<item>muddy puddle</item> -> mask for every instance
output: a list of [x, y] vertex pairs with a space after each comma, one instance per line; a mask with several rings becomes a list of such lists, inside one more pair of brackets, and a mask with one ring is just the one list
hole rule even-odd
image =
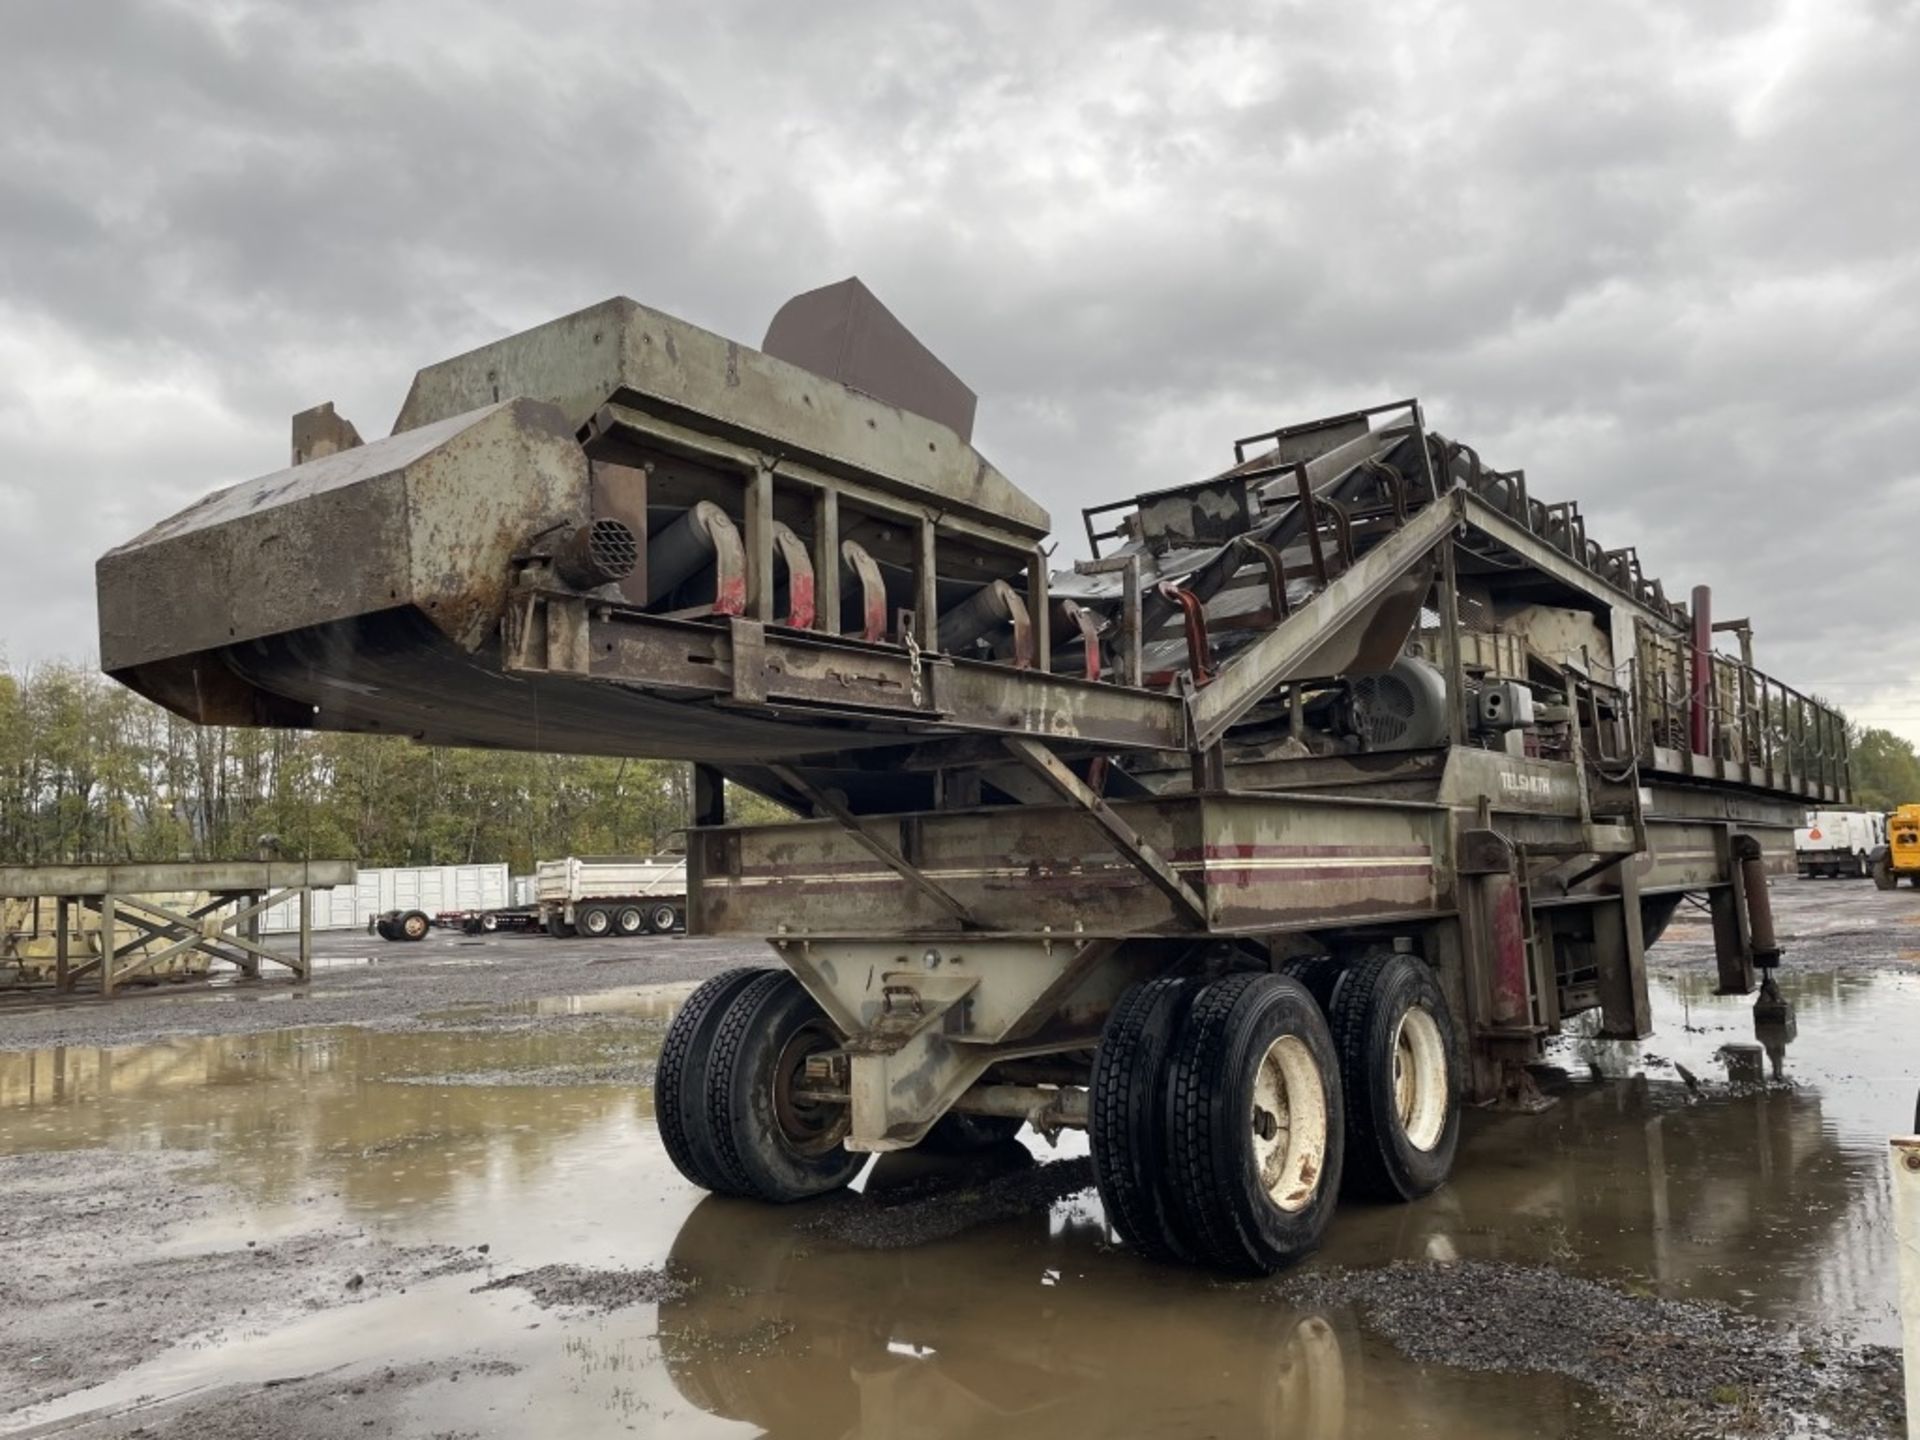
[[[1710, 975], [1682, 964], [1657, 979], [1657, 1037], [1637, 1047], [1570, 1038], [1558, 1048], [1557, 1104], [1540, 1115], [1471, 1114], [1454, 1183], [1414, 1207], [1344, 1207], [1324, 1251], [1305, 1270], [1330, 1284], [1236, 1283], [1138, 1262], [1112, 1244], [1074, 1143], [1030, 1144], [968, 1171], [896, 1156], [869, 1171], [861, 1195], [783, 1211], [703, 1197], [671, 1171], [653, 1128], [647, 1079], [674, 997], [640, 993], [440, 1013], [406, 1029], [338, 1028], [171, 1040], [133, 1048], [0, 1054], [0, 1156], [70, 1155], [30, 1202], [57, 1232], [43, 1249], [14, 1247], [0, 1293], [10, 1327], [58, 1290], [75, 1330], [30, 1338], [85, 1352], [86, 1326], [191, 1283], [189, 1266], [255, 1249], [277, 1254], [242, 1314], [157, 1309], [106, 1371], [44, 1380], [32, 1354], [11, 1355], [0, 1433], [175, 1436], [286, 1435], [1059, 1436], [1642, 1436], [1650, 1432], [1572, 1377], [1525, 1370], [1539, 1305], [1495, 1340], [1490, 1370], [1404, 1356], [1335, 1279], [1392, 1262], [1494, 1262], [1456, 1272], [1522, 1278], [1534, 1266], [1649, 1300], [1721, 1302], [1762, 1323], [1808, 1322], [1862, 1344], [1898, 1343], [1888, 1251], [1885, 1137], [1912, 1121], [1920, 973], [1787, 974], [1798, 1033], [1755, 1036], [1748, 1001], [1713, 997]], [[144, 1205], [143, 1174], [179, 1203]], [[1728, 1386], [1728, 1433], [1743, 1398]]]

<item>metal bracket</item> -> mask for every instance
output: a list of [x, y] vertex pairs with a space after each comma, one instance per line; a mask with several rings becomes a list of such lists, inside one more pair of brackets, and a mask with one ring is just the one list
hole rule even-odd
[[811, 559], [805, 545], [794, 531], [783, 522], [776, 521], [772, 528], [772, 544], [787, 570], [787, 615], [778, 622], [799, 629], [813, 629], [816, 621], [815, 589], [816, 582]]
[[856, 541], [849, 539], [841, 543], [841, 554], [857, 580], [861, 593], [861, 622], [860, 639], [870, 643], [877, 643], [884, 637], [886, 630], [886, 597], [884, 581], [878, 566], [868, 551]]
[[1204, 687], [1213, 679], [1210, 639], [1208, 633], [1204, 602], [1197, 594], [1168, 582], [1162, 582], [1155, 587], [1161, 597], [1177, 606], [1183, 612], [1185, 641], [1188, 654], [1188, 666], [1195, 690]]

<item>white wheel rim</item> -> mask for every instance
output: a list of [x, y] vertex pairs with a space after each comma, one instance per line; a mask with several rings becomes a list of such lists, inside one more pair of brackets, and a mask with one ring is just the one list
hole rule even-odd
[[1255, 1078], [1251, 1123], [1253, 1156], [1262, 1189], [1278, 1209], [1293, 1214], [1307, 1207], [1317, 1194], [1324, 1174], [1328, 1129], [1326, 1094], [1319, 1067], [1309, 1047], [1298, 1036], [1284, 1035], [1273, 1041], [1262, 1057]]
[[1392, 1050], [1392, 1090], [1396, 1114], [1410, 1146], [1421, 1152], [1431, 1151], [1440, 1141], [1446, 1125], [1448, 1105], [1448, 1061], [1438, 1024], [1426, 1008], [1417, 1005], [1407, 1008], [1396, 1025]]

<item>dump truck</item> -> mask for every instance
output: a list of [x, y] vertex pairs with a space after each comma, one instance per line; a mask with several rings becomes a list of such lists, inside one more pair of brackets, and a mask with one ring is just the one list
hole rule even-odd
[[1920, 889], [1920, 803], [1899, 805], [1886, 820], [1886, 843], [1874, 852], [1871, 868], [1876, 887], [1882, 890], [1893, 890], [1903, 877]]
[[573, 857], [539, 862], [536, 868], [537, 911], [542, 925], [550, 935], [601, 938], [670, 933], [684, 925], [687, 881], [685, 857]]
[[[1541, 1105], [1531, 1069], [1564, 1026], [1628, 1041], [1650, 1033], [1646, 949], [1689, 896], [1711, 912], [1720, 990], [1776, 1001], [1769, 876], [1791, 873], [1804, 812], [1848, 803], [1848, 746], [1841, 716], [1755, 667], [1745, 621], [1715, 622], [1707, 588], [1672, 596], [1630, 547], [1591, 536], [1581, 509], [1434, 430], [1415, 398], [1254, 432], [1170, 484], [1086, 510], [1084, 557], [1054, 569], [1047, 513], [971, 445], [976, 396], [856, 280], [788, 301], [758, 350], [620, 297], [419, 370], [389, 437], [367, 441], [327, 404], [294, 417], [292, 467], [218, 490], [98, 562], [101, 663], [110, 675], [194, 722], [396, 734], [430, 742], [691, 761], [687, 904], [693, 934], [766, 941], [772, 963], [711, 978], [677, 1011], [659, 1061], [654, 1110], [671, 1161], [709, 1191], [785, 1203], [846, 1186], [873, 1151], [994, 1144], [1021, 1127], [1086, 1130], [1108, 1222], [1140, 1253], [1240, 1272], [1271, 1272], [1315, 1247], [1343, 1194], [1417, 1200], [1447, 1180], [1465, 1104]], [[794, 818], [746, 824], [728, 812], [734, 786], [779, 801]]]
[[1867, 878], [1873, 869], [1876, 853], [1886, 846], [1886, 816], [1873, 810], [1811, 810], [1804, 826], [1795, 832], [1796, 861], [1800, 875], [1807, 878]]

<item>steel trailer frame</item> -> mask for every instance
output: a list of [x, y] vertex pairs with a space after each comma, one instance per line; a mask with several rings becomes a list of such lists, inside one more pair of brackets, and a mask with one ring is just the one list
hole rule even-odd
[[[1649, 1028], [1644, 949], [1687, 894], [1711, 908], [1722, 991], [1773, 996], [1768, 875], [1789, 872], [1802, 810], [1847, 798], [1847, 740], [1840, 716], [1755, 669], [1747, 622], [1714, 623], [1707, 591], [1673, 601], [1631, 548], [1603, 547], [1573, 502], [1541, 502], [1526, 479], [1433, 432], [1410, 398], [1242, 438], [1225, 472], [1086, 512], [1091, 559], [1055, 573], [1041, 547], [1049, 519], [932, 410], [970, 424], [972, 397], [855, 282], [812, 295], [792, 316], [843, 313], [862, 344], [755, 351], [626, 300], [611, 301], [420, 371], [392, 436], [368, 443], [327, 407], [296, 418], [294, 467], [215, 494], [101, 561], [102, 664], [111, 674], [196, 721], [406, 733], [420, 740], [678, 758], [694, 762], [688, 921], [694, 933], [766, 939], [815, 1005], [804, 1067], [776, 1083], [778, 1107], [845, 1116], [822, 1133], [860, 1152], [918, 1144], [950, 1113], [1085, 1124], [1094, 1053], [1118, 1001], [1145, 979], [1350, 967], [1386, 953], [1419, 956], [1445, 992], [1468, 1100], [1533, 1102], [1527, 1067], [1570, 1015], [1597, 1010], [1601, 1034], [1637, 1038]], [[801, 818], [775, 824], [728, 824], [729, 784], [781, 801]], [[727, 1000], [801, 1024], [786, 992], [734, 978]], [[688, 1171], [751, 1191], [731, 1137]], [[332, 578], [313, 586], [259, 560], [293, 545]], [[749, 1016], [704, 1039], [728, 1058], [753, 1051]], [[859, 373], [825, 375], [791, 362], [857, 350]], [[922, 377], [889, 397], [889, 346], [899, 371]]]

